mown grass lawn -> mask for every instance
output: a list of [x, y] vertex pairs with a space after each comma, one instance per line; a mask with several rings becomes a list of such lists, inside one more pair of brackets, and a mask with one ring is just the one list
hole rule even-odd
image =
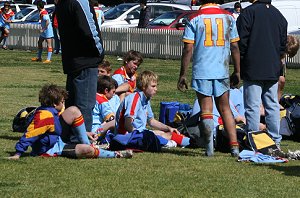
[[[44, 83], [54, 83], [65, 86], [65, 76], [62, 71], [60, 55], [54, 55], [52, 64], [46, 64], [30, 62], [30, 58], [35, 56], [35, 52], [11, 50], [5, 51], [0, 49], [0, 159], [0, 197], [290, 197], [299, 197], [300, 171], [300, 161], [293, 161], [283, 164], [258, 164], [238, 162], [228, 154], [216, 152], [215, 157], [210, 158], [203, 156], [203, 149], [172, 149], [164, 153], [136, 153], [133, 159], [103, 159], [75, 160], [63, 158], [50, 158], [30, 157], [26, 155], [18, 161], [11, 161], [4, 159], [14, 152], [14, 146], [22, 134], [12, 132], [11, 127], [13, 116], [23, 107], [34, 105], [38, 105], [38, 91]], [[195, 96], [192, 90], [182, 93], [176, 90], [180, 62], [177, 60], [146, 59], [139, 70], [151, 70], [160, 75], [158, 93], [152, 100], [153, 109], [158, 119], [159, 101], [178, 101], [192, 104]], [[288, 69], [285, 93], [300, 94], [300, 70]], [[300, 143], [284, 140], [282, 144], [283, 151], [300, 149]], [[114, 70], [123, 64], [115, 57], [109, 56], [105, 57], [112, 63]]]

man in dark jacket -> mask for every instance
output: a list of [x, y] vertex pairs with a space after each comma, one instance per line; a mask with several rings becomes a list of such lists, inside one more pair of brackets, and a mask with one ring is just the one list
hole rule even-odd
[[248, 131], [255, 131], [259, 130], [260, 116], [260, 109], [261, 101], [265, 109], [267, 130], [277, 145], [280, 146], [281, 136], [279, 133], [279, 124], [280, 120], [279, 115], [279, 107], [277, 95], [277, 90], [278, 86], [277, 82], [279, 78], [281, 65], [280, 61], [280, 57], [285, 51], [287, 36], [287, 21], [277, 8], [271, 5], [271, 0], [249, 0], [253, 4], [244, 9], [237, 20], [237, 26], [240, 38], [239, 46], [241, 57], [241, 77], [244, 82], [244, 96], [245, 114]]
[[149, 7], [145, 6], [147, 5], [147, 0], [141, 0], [140, 2], [141, 12], [140, 10], [140, 15], [139, 19], [138, 28], [145, 28], [148, 24], [151, 16], [151, 12]]
[[62, 55], [62, 61], [64, 73], [67, 74], [66, 88], [69, 94], [69, 98], [66, 102], [66, 107], [74, 105], [80, 109], [83, 115], [85, 122], [87, 131], [91, 131], [92, 123], [92, 110], [95, 104], [96, 100], [98, 65], [103, 59], [104, 51], [100, 34], [100, 32], [93, 6], [89, 4], [89, 0], [59, 0], [56, 7], [56, 11], [61, 41]]

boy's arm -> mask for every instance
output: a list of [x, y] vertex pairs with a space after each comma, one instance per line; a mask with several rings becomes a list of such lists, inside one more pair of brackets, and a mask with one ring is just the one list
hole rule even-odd
[[178, 132], [177, 129], [173, 128], [162, 123], [154, 118], [153, 118], [149, 120], [148, 119], [148, 124], [153, 128], [161, 131], [168, 132]]
[[[34, 117], [29, 125], [27, 129], [27, 132], [20, 138], [19, 142], [15, 145], [16, 152], [14, 156], [13, 155], [11, 159], [17, 159], [27, 150], [29, 146], [31, 146], [38, 140], [40, 136], [48, 131], [50, 132], [54, 132], [55, 131], [54, 124], [54, 119], [52, 113], [48, 111], [37, 111], [34, 116]], [[18, 155], [19, 157], [16, 156]]]
[[181, 62], [181, 66], [179, 78], [177, 85], [178, 90], [183, 91], [188, 88], [186, 77], [186, 76], [188, 69], [189, 65], [192, 55], [193, 47], [193, 43], [189, 43], [185, 42], [182, 54]]
[[233, 60], [234, 66], [234, 70], [230, 78], [230, 84], [233, 86], [238, 86], [238, 85], [240, 82], [240, 54], [239, 47], [237, 42], [232, 42], [230, 45], [231, 55]]

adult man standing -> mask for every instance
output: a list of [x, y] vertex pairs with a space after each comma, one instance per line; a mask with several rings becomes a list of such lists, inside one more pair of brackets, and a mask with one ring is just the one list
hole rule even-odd
[[150, 8], [146, 6], [147, 4], [147, 0], [140, 0], [140, 6], [141, 8], [140, 15], [139, 19], [138, 28], [144, 28], [148, 25], [150, 18], [151, 15]]
[[279, 133], [279, 124], [280, 120], [279, 107], [277, 95], [278, 81], [280, 73], [280, 68], [281, 64], [280, 59], [281, 55], [285, 52], [287, 36], [287, 21], [277, 8], [271, 5], [271, 0], [249, 0], [253, 4], [244, 9], [237, 20], [237, 26], [240, 37], [239, 45], [241, 57], [241, 76], [243, 80], [244, 90], [244, 96], [245, 114], [247, 125], [247, 131], [255, 131], [259, 130], [260, 116], [260, 110], [261, 101], [265, 109], [267, 131], [279, 147], [282, 136]]
[[238, 84], [240, 79], [239, 68], [240, 70], [240, 56], [237, 42], [239, 38], [236, 27], [235, 19], [230, 13], [222, 9], [216, 4], [217, 0], [203, 0], [199, 12], [191, 16], [189, 22], [186, 26], [183, 37], [184, 47], [181, 62], [181, 68], [177, 88], [182, 91], [186, 88], [187, 90], [186, 74], [192, 54], [193, 54], [192, 81], [192, 87], [196, 92], [201, 111], [200, 116], [200, 123], [199, 128], [205, 137], [206, 143], [206, 155], [213, 156], [213, 129], [214, 125], [212, 112], [213, 106], [212, 97], [215, 98], [217, 108], [221, 115], [230, 141], [231, 151], [231, 155], [235, 157], [239, 154], [237, 139], [236, 135], [235, 122], [229, 106], [229, 70], [230, 50], [234, 61], [234, 72], [231, 77], [233, 84]]
[[92, 123], [92, 110], [95, 104], [96, 100], [98, 65], [103, 59], [104, 51], [95, 12], [93, 7], [88, 0], [59, 0], [56, 7], [56, 11], [59, 27], [59, 31], [61, 40], [62, 56], [62, 61], [64, 73], [67, 74], [66, 88], [69, 93], [69, 97], [66, 103], [66, 107], [74, 105], [80, 109], [83, 115], [85, 122], [87, 131], [91, 131]]

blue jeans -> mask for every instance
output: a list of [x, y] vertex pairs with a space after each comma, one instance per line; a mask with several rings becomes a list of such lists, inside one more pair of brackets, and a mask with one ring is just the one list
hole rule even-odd
[[68, 74], [67, 77], [66, 88], [69, 94], [69, 96], [67, 100], [66, 101], [66, 108], [70, 106], [77, 106], [80, 110], [83, 116], [85, 122], [86, 130], [91, 132], [93, 120], [92, 117], [92, 111], [96, 102], [97, 82], [98, 69], [97, 67], [95, 68], [89, 68], [81, 70], [79, 73], [75, 74]]
[[243, 83], [244, 87], [244, 103], [245, 109], [246, 127], [247, 131], [259, 131], [260, 115], [260, 106], [262, 102], [265, 110], [265, 120], [268, 133], [272, 136], [272, 138], [276, 143], [280, 143], [282, 138], [279, 133], [280, 121], [280, 109], [278, 101], [278, 94], [277, 96], [278, 85], [277, 81], [247, 81], [245, 79]]

